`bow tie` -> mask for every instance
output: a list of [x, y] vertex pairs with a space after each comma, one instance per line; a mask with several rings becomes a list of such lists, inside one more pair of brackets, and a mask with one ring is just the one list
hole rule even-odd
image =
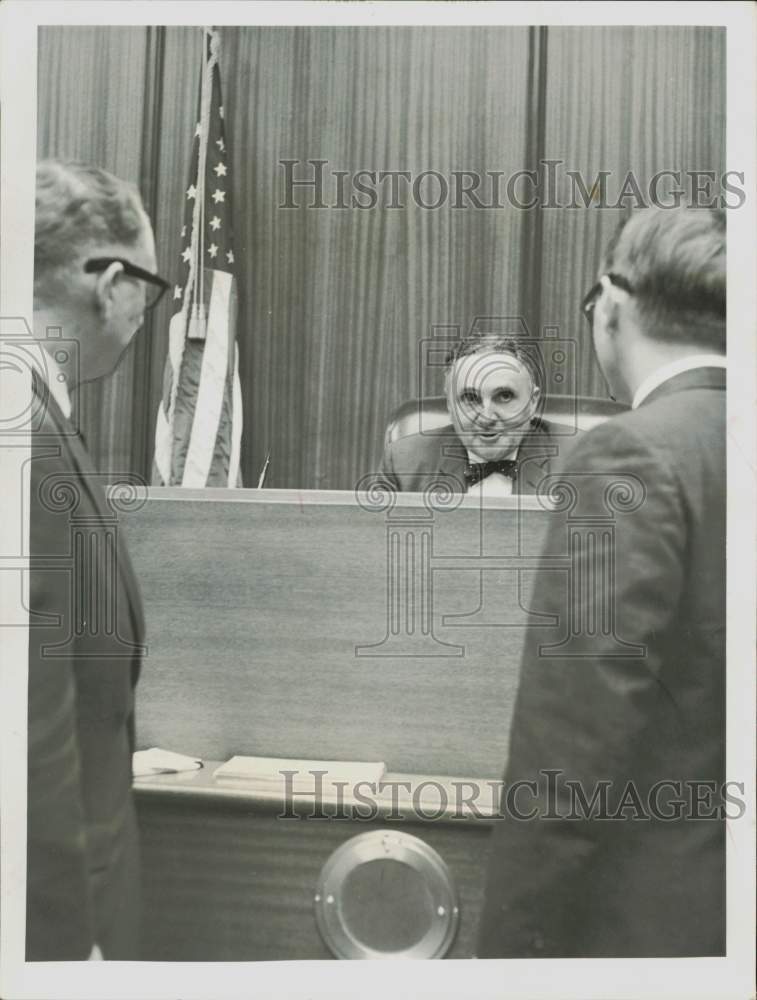
[[500, 460], [468, 464], [464, 471], [464, 479], [469, 487], [478, 483], [492, 473], [497, 472], [503, 475], [511, 478], [515, 478], [518, 466], [516, 461], [512, 460]]

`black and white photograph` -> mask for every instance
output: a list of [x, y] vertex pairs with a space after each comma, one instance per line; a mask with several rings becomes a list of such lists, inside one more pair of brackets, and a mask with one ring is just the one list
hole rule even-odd
[[749, 997], [755, 995], [755, 237], [755, 16], [752, 4], [248, 3], [5, 2], [2, 21], [0, 372], [2, 711], [0, 996], [14, 998], [252, 997]]

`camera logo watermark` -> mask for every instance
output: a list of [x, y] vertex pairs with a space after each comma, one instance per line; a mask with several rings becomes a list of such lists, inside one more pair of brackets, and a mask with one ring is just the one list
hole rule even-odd
[[[79, 384], [79, 346], [77, 340], [65, 337], [61, 327], [48, 327], [44, 340], [34, 337], [25, 319], [18, 317], [0, 317], [0, 366], [2, 370], [5, 390], [0, 398], [0, 436], [5, 441], [11, 437], [24, 437], [33, 432], [39, 432], [43, 429], [49, 395], [57, 382], [66, 386]], [[79, 433], [73, 415], [59, 432], [63, 435], [73, 435]]]
[[[107, 659], [129, 658], [146, 650], [130, 638], [131, 628], [125, 625], [130, 570], [120, 537], [119, 515], [141, 508], [146, 498], [146, 482], [135, 473], [101, 474], [92, 467], [78, 427], [75, 412], [61, 405], [70, 388], [79, 384], [79, 345], [59, 327], [48, 327], [43, 338], [35, 338], [24, 318], [5, 318], [0, 321], [0, 363], [4, 390], [0, 404], [0, 438], [19, 493], [18, 529], [14, 551], [0, 555], [0, 570], [17, 576], [16, 603], [5, 605], [0, 627], [30, 627], [30, 645], [41, 659], [69, 658], [75, 645], [77, 658]], [[30, 511], [30, 538], [25, 537], [21, 512], [25, 504]], [[23, 602], [22, 574], [29, 573], [30, 607]], [[28, 496], [23, 493], [25, 483], [30, 484]], [[24, 466], [31, 461], [28, 478]], [[31, 460], [28, 456], [27, 443], [31, 443]], [[41, 606], [35, 603], [41, 593]]]

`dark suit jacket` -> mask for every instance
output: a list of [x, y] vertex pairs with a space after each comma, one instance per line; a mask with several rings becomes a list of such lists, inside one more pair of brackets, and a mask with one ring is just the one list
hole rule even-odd
[[28, 770], [27, 905], [26, 950], [28, 960], [86, 959], [97, 942], [107, 959], [136, 959], [139, 921], [139, 871], [137, 832], [131, 790], [131, 753], [133, 746], [133, 689], [137, 679], [144, 630], [139, 592], [123, 543], [111, 548], [114, 513], [106, 504], [101, 484], [82, 443], [41, 381], [35, 381], [35, 392], [45, 405], [44, 422], [32, 438], [30, 510], [30, 585]]
[[[397, 491], [423, 492], [441, 477], [451, 485], [456, 492], [468, 492], [463, 473], [468, 461], [467, 451], [455, 433], [452, 424], [423, 434], [408, 435], [389, 444], [385, 450], [382, 463], [381, 478]], [[513, 484], [513, 494], [534, 494], [542, 478], [549, 473], [551, 461], [558, 452], [546, 421], [538, 421], [524, 440], [518, 452], [518, 472]]]
[[[607, 587], [596, 570], [599, 547], [579, 546], [571, 582], [576, 588], [568, 599], [564, 573], [540, 571], [532, 599], [532, 610], [556, 616], [563, 628], [530, 628], [527, 632], [505, 781], [537, 780], [535, 796], [523, 785], [516, 809], [524, 815], [533, 807], [559, 818], [497, 821], [493, 830], [478, 957], [663, 957], [725, 954], [725, 876], [724, 823], [706, 793], [687, 819], [676, 819], [677, 786], [661, 788], [657, 808], [650, 807], [650, 790], [661, 781], [681, 782], [681, 800], [691, 803], [691, 781], [725, 782], [725, 371], [704, 368], [681, 374], [658, 387], [640, 406], [585, 434], [569, 457], [563, 473], [577, 487], [582, 514], [607, 520], [608, 480], [630, 474], [642, 484], [642, 503], [615, 514], [615, 584]], [[644, 656], [622, 656], [606, 620], [576, 655], [551, 655], [542, 646], [559, 641], [568, 632], [568, 602], [578, 623], [603, 602], [602, 588], [614, 596], [614, 636], [643, 647]], [[566, 819], [572, 810], [566, 780], [580, 780], [587, 800], [598, 781], [611, 781], [609, 815], [616, 813], [630, 779], [638, 793], [642, 810], [629, 799], [628, 819]], [[565, 553], [566, 525], [556, 517], [547, 537], [545, 553]], [[561, 769], [550, 804], [549, 778], [538, 770]], [[618, 492], [616, 511], [625, 504]]]

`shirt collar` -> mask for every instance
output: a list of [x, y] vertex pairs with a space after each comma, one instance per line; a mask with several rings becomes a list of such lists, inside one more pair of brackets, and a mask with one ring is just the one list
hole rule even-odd
[[[466, 448], [469, 464], [483, 464], [491, 460], [483, 459], [474, 452]], [[517, 458], [519, 447], [517, 447], [497, 461], [506, 461], [510, 460], [515, 461]]]
[[698, 354], [688, 356], [668, 363], [658, 368], [645, 378], [638, 387], [632, 401], [631, 408], [635, 409], [660, 385], [677, 375], [690, 370], [706, 367], [726, 368], [726, 356], [715, 354]]
[[47, 385], [50, 392], [66, 419], [70, 419], [72, 410], [70, 397], [65, 376], [60, 366], [51, 354], [45, 351], [45, 368], [39, 368], [39, 373]]

